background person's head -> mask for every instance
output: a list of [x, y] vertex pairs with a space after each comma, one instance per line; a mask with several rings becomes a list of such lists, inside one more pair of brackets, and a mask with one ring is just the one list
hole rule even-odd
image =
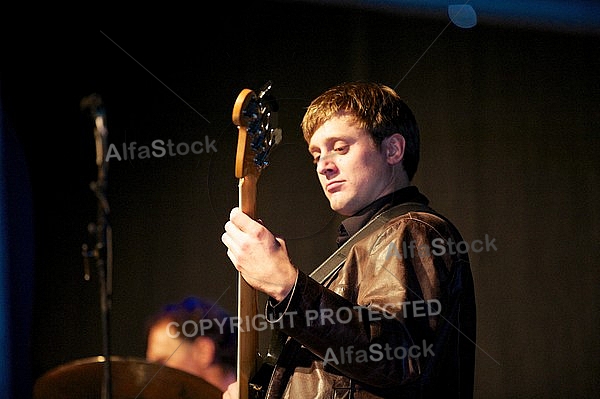
[[178, 303], [166, 305], [147, 322], [147, 336], [146, 357], [148, 361], [161, 363], [197, 376], [214, 385], [223, 391], [236, 377], [236, 332], [231, 323], [230, 316], [222, 309], [215, 304], [208, 302], [196, 297], [188, 297]]

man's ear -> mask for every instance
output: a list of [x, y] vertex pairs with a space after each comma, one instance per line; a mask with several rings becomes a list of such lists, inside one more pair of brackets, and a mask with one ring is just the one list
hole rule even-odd
[[393, 165], [400, 163], [403, 160], [405, 148], [406, 143], [404, 138], [400, 133], [396, 133], [392, 135], [385, 138], [382, 142], [382, 150], [386, 157], [388, 164]]
[[210, 366], [214, 362], [216, 351], [216, 346], [213, 340], [209, 338], [205, 337], [198, 337], [193, 341], [194, 359], [197, 364], [203, 368]]

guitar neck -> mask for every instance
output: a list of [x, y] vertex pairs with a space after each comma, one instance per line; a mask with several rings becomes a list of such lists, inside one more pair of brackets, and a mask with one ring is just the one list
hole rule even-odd
[[[258, 292], [246, 282], [238, 272], [238, 301], [237, 305], [238, 313], [238, 328], [237, 379], [239, 383], [240, 394], [239, 399], [249, 399], [249, 382], [251, 377], [255, 374], [258, 350], [258, 331], [252, 327], [254, 319], [258, 313]], [[250, 174], [239, 179], [239, 206], [243, 212], [253, 218], [255, 217], [256, 209], [257, 175]]]
[[256, 214], [256, 202], [257, 184], [258, 176], [255, 174], [247, 174], [247, 175], [239, 179], [238, 188], [239, 202], [239, 206], [242, 211], [250, 217], [255, 218]]

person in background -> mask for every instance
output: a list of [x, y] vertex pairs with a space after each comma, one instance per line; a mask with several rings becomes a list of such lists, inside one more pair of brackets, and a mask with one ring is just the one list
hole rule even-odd
[[178, 303], [166, 305], [148, 321], [147, 334], [146, 359], [151, 362], [156, 362], [194, 375], [219, 388], [222, 392], [226, 390], [227, 386], [236, 380], [236, 332], [229, 315], [222, 309], [215, 304], [197, 297], [187, 297]]

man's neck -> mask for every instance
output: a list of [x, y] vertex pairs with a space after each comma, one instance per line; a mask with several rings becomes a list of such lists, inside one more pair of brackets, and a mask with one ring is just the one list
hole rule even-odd
[[380, 197], [354, 215], [344, 220], [339, 228], [339, 233], [336, 241], [339, 246], [355, 233], [373, 217], [380, 212], [392, 206], [407, 202], [420, 202], [426, 205], [430, 202], [424, 195], [420, 193], [416, 186], [407, 186], [391, 193]]

